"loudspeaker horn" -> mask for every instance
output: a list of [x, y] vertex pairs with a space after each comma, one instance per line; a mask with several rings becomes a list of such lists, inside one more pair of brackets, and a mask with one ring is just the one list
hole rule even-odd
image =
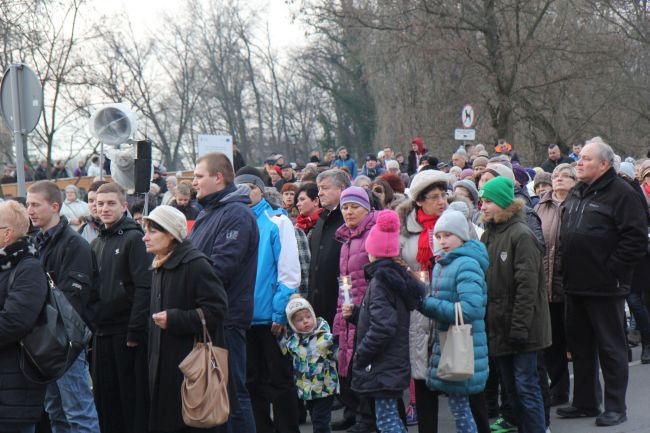
[[89, 120], [89, 126], [91, 134], [99, 141], [105, 144], [116, 146], [127, 142], [137, 129], [137, 122], [134, 114], [127, 104], [123, 103], [115, 103], [100, 106], [92, 115]]

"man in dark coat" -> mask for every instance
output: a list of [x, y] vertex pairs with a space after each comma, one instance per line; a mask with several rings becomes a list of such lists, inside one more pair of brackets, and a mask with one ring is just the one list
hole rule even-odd
[[548, 146], [548, 159], [543, 163], [542, 163], [541, 167], [545, 172], [552, 173], [555, 168], [560, 164], [564, 163], [568, 163], [570, 164], [574, 162], [573, 159], [570, 158], [561, 154], [561, 150], [557, 144], [552, 144]]
[[316, 315], [322, 317], [329, 323], [333, 323], [339, 292], [338, 280], [341, 243], [335, 239], [335, 232], [344, 222], [340, 209], [339, 202], [342, 191], [351, 185], [346, 173], [337, 169], [332, 169], [320, 173], [317, 178], [320, 202], [324, 209], [312, 231], [310, 241], [311, 259], [309, 277], [308, 299], [315, 311]]
[[194, 172], [193, 188], [197, 191], [197, 198], [204, 208], [197, 218], [189, 238], [196, 248], [210, 258], [216, 274], [222, 281], [227, 294], [229, 307], [225, 322], [225, 334], [227, 347], [229, 351], [230, 372], [236, 387], [239, 407], [231, 412], [228, 427], [229, 431], [245, 433], [256, 432], [250, 396], [246, 387], [246, 330], [250, 327], [253, 316], [254, 292], [257, 265], [259, 234], [256, 220], [248, 205], [250, 201], [248, 188], [243, 186], [241, 191], [234, 184], [234, 171], [231, 162], [224, 154], [215, 152], [207, 154], [198, 159]]
[[146, 252], [142, 238], [143, 232], [140, 226], [126, 215], [127, 203], [124, 191], [117, 183], [101, 185], [97, 191], [96, 207], [102, 223], [98, 237], [92, 241], [91, 247], [98, 261], [100, 282], [97, 287], [100, 306], [94, 318], [95, 333], [93, 343], [93, 370], [96, 404], [102, 433], [137, 433], [147, 431], [148, 411], [147, 382], [147, 327], [151, 318], [149, 311], [151, 276], [150, 267], [152, 259]]
[[[626, 296], [629, 292], [635, 266], [646, 253], [648, 243], [646, 211], [641, 200], [631, 186], [618, 177], [613, 167], [614, 151], [599, 136], [588, 141], [582, 150], [576, 166], [578, 182], [564, 203], [560, 236], [562, 252], [563, 285], [566, 296], [566, 322], [567, 338], [574, 365], [575, 385], [573, 405], [557, 409], [558, 416], [569, 418], [596, 416], [596, 424], [602, 426], [617, 425], [627, 420], [625, 399], [628, 380], [627, 344], [624, 324], [625, 320], [624, 305]], [[597, 362], [599, 359], [605, 383], [604, 404], [605, 410], [600, 416], [599, 399], [596, 393], [599, 377]]]
[[[36, 238], [36, 245], [42, 265], [82, 318], [90, 325], [92, 317], [91, 309], [89, 305], [92, 279], [94, 274], [92, 253], [89, 244], [69, 226], [67, 219], [59, 216], [61, 205], [61, 194], [55, 183], [44, 180], [32, 184], [28, 190], [27, 197], [28, 213], [33, 225], [40, 230]], [[89, 367], [83, 350], [66, 373], [55, 382], [48, 385], [45, 400], [45, 408], [48, 413], [54, 431], [74, 430], [99, 433], [99, 425], [89, 377]]]

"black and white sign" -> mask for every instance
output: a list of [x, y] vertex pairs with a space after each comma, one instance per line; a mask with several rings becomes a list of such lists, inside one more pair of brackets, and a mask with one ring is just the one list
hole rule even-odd
[[461, 122], [464, 128], [468, 129], [473, 127], [475, 123], [475, 114], [474, 110], [472, 106], [468, 104], [463, 106], [461, 113]]

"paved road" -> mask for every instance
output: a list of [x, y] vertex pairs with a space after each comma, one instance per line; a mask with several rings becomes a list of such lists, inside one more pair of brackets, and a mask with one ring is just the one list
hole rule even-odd
[[[559, 419], [555, 414], [555, 408], [552, 409], [551, 424], [551, 433], [650, 433], [650, 365], [643, 365], [639, 363], [640, 349], [636, 347], [633, 351], [633, 361], [630, 365], [630, 377], [627, 396], [628, 414], [628, 421], [618, 426], [612, 427], [596, 427], [593, 418], [571, 420]], [[448, 408], [446, 400], [443, 396], [440, 400], [439, 417], [439, 433], [455, 433], [454, 423]], [[301, 433], [312, 433], [312, 429], [308, 419], [308, 424], [301, 426]], [[333, 414], [333, 419], [338, 419], [343, 411], [338, 411]], [[410, 433], [418, 432], [417, 427], [413, 426], [408, 429]]]

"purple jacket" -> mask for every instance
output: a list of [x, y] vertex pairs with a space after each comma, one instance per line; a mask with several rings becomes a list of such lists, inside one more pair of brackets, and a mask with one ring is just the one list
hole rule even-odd
[[[376, 221], [376, 211], [371, 211], [357, 226], [351, 229], [344, 225], [338, 228], [336, 232], [336, 239], [343, 243], [341, 248], [339, 269], [340, 275], [351, 275], [351, 286], [350, 297], [353, 304], [360, 306], [367, 290], [367, 283], [364, 272], [364, 266], [370, 262], [365, 247], [365, 242], [370, 230]], [[339, 293], [333, 327], [333, 335], [339, 336], [339, 376], [348, 378], [348, 372], [354, 351], [356, 331], [355, 325], [346, 321], [341, 314], [343, 295]]]

